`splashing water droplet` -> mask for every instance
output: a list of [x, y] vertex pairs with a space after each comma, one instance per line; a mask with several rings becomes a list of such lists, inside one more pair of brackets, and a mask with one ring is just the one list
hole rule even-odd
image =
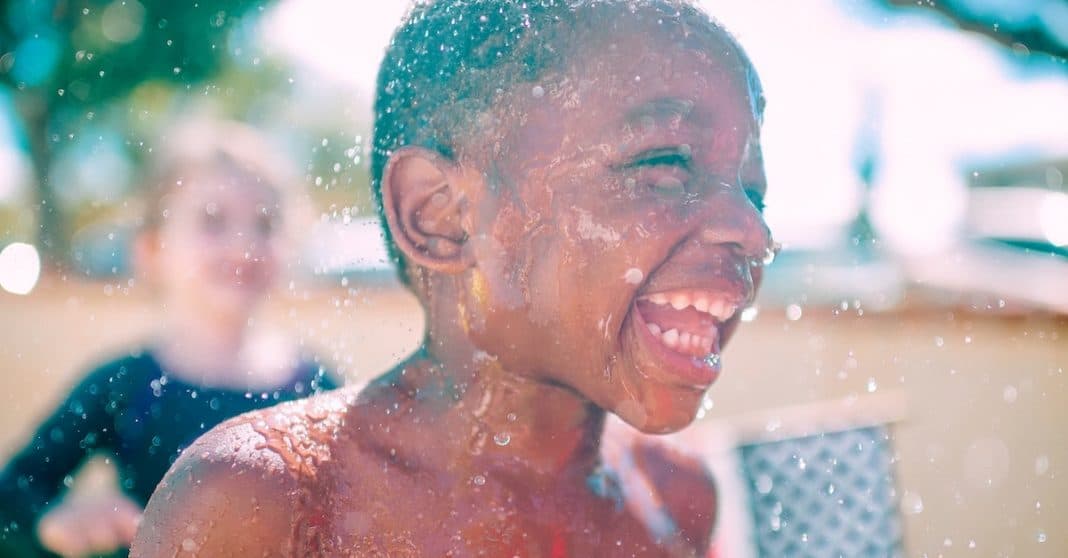
[[1034, 470], [1036, 475], [1041, 476], [1047, 473], [1050, 465], [1050, 461], [1048, 457], [1044, 455], [1036, 457]]
[[768, 266], [772, 264], [781, 250], [781, 244], [774, 242], [772, 246], [767, 248], [764, 255], [761, 263], [765, 266]]
[[742, 310], [740, 318], [743, 322], [752, 322], [759, 315], [759, 310], [757, 306], [753, 305], [746, 308]]
[[873, 378], [869, 378], [867, 382], [867, 386], [866, 387], [868, 392], [871, 393], [875, 392], [878, 388], [877, 381]]
[[494, 443], [499, 446], [503, 447], [508, 445], [511, 441], [510, 434], [506, 432], [499, 432], [494, 435]]
[[761, 494], [769, 494], [773, 488], [774, 485], [773, 480], [770, 476], [765, 474], [762, 474], [757, 477], [756, 482], [756, 487], [757, 491]]
[[472, 481], [475, 485], [480, 486], [481, 486], [485, 485], [486, 481], [486, 480], [485, 476], [481, 475], [477, 475], [473, 477]]
[[914, 515], [922, 513], [924, 510], [924, 504], [921, 496], [913, 492], [908, 492], [906, 491], [902, 498], [901, 504], [906, 514]]

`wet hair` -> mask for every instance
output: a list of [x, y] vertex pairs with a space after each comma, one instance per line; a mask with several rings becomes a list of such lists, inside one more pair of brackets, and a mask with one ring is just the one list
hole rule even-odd
[[561, 70], [574, 53], [607, 27], [608, 23], [641, 14], [681, 23], [691, 30], [728, 41], [731, 52], [749, 65], [748, 59], [725, 30], [701, 10], [685, 0], [429, 0], [416, 3], [393, 36], [379, 69], [374, 107], [374, 125], [371, 161], [371, 184], [387, 246], [402, 281], [408, 283], [405, 261], [392, 238], [382, 207], [381, 180], [388, 159], [395, 150], [407, 146], [425, 147], [452, 159], [456, 158], [460, 135], [471, 130], [475, 117], [521, 83], [530, 83], [555, 70]]
[[189, 122], [176, 127], [166, 136], [148, 167], [144, 181], [144, 211], [140, 223], [141, 231], [156, 231], [166, 219], [170, 198], [192, 177], [206, 170], [225, 170], [243, 175], [274, 190], [281, 205], [290, 184], [295, 183], [295, 173], [285, 164], [286, 158], [279, 153], [262, 134], [250, 126], [235, 121], [203, 119]]

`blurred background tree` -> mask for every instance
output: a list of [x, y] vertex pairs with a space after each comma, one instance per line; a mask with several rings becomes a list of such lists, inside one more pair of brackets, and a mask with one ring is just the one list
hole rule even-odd
[[[54, 269], [66, 269], [72, 256], [72, 235], [85, 224], [125, 206], [143, 160], [151, 152], [172, 119], [198, 105], [210, 105], [211, 111], [226, 117], [263, 122], [272, 114], [291, 112], [286, 97], [294, 81], [284, 63], [264, 55], [255, 40], [256, 24], [273, 2], [262, 0], [203, 0], [196, 2], [161, 0], [3, 0], [0, 12], [0, 82], [7, 90], [16, 113], [18, 140], [32, 161], [32, 188], [36, 241], [46, 264]], [[299, 119], [304, 130], [294, 130], [286, 142], [316, 144], [310, 161], [309, 176], [322, 175], [315, 168], [337, 169], [340, 161], [353, 159], [318, 139], [349, 135], [335, 118]], [[83, 182], [93, 183], [92, 191], [77, 191]]]

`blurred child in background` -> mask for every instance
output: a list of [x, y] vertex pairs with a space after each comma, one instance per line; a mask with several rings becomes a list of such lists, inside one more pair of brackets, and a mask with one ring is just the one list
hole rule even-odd
[[[194, 124], [172, 135], [154, 164], [145, 216], [132, 253], [141, 278], [148, 282], [163, 309], [158, 329], [150, 340], [119, 357], [99, 365], [80, 381], [0, 472], [0, 556], [54, 552], [67, 557], [122, 551], [132, 542], [142, 509], [160, 480], [184, 448], [205, 431], [233, 415], [336, 387], [318, 363], [299, 352], [296, 343], [265, 335], [254, 326], [254, 314], [268, 296], [283, 264], [284, 193], [293, 181], [264, 140], [249, 128], [231, 121]], [[111, 453], [118, 470], [121, 494], [73, 500], [57, 506], [72, 474], [91, 456], [99, 452]]]

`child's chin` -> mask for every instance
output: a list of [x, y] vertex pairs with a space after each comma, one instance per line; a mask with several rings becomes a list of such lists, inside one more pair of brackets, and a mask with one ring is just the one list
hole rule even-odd
[[669, 403], [657, 404], [653, 402], [640, 403], [635, 400], [627, 400], [615, 406], [612, 412], [629, 425], [646, 434], [670, 434], [683, 429], [693, 423], [700, 405], [702, 397], [702, 393], [696, 393], [691, 396], [674, 396]]
[[256, 286], [247, 284], [241, 285], [230, 283], [216, 285], [212, 288], [213, 294], [210, 298], [217, 307], [234, 312], [246, 312], [253, 308], [265, 298], [265, 290]]

